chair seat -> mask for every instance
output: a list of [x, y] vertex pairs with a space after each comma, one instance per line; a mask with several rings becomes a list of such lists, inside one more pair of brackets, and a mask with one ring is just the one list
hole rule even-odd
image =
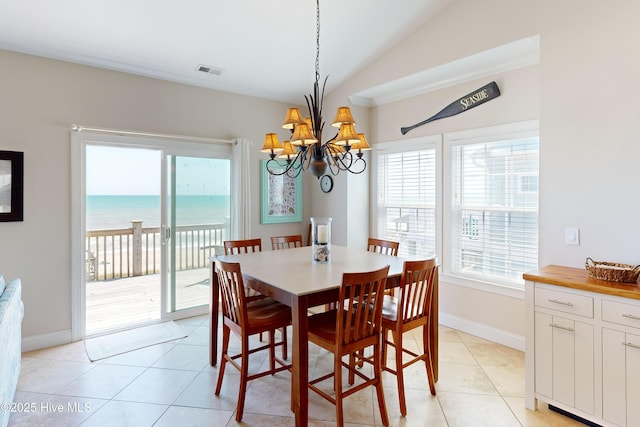
[[397, 318], [398, 310], [398, 302], [399, 302], [398, 298], [389, 295], [385, 295], [383, 301], [382, 313], [383, 323], [385, 320], [393, 322], [396, 322]]
[[332, 310], [323, 312], [310, 316], [308, 322], [308, 331], [309, 335], [314, 335], [327, 342], [335, 342], [337, 310]]
[[[383, 300], [382, 319], [383, 326], [388, 329], [394, 329], [394, 324], [398, 321], [399, 302], [399, 298], [388, 295], [385, 295]], [[414, 327], [418, 325], [425, 324], [427, 321], [427, 315], [419, 317], [412, 320], [403, 320], [403, 323], [409, 323]], [[418, 313], [420, 307], [416, 306], [410, 302], [406, 302], [407, 309], [407, 313]]]
[[247, 305], [247, 314], [250, 331], [267, 331], [273, 329], [277, 329], [289, 325], [291, 321], [291, 308], [270, 298], [265, 298], [251, 303]]

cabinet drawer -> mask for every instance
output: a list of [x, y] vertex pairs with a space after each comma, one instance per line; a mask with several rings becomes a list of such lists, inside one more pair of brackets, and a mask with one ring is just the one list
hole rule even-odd
[[567, 313], [593, 318], [593, 298], [588, 296], [579, 295], [540, 287], [536, 286], [535, 291], [535, 305]]
[[606, 300], [602, 300], [602, 320], [632, 327], [640, 328], [640, 305], [637, 305], [620, 302]]

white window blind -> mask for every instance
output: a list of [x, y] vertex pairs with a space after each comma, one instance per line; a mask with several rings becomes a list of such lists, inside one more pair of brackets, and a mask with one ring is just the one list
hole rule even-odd
[[436, 177], [437, 163], [435, 144], [428, 144], [422, 149], [400, 152], [381, 149], [377, 154], [377, 232], [375, 237], [399, 242], [399, 256], [432, 256], [436, 254]]
[[449, 269], [451, 273], [472, 278], [507, 283], [522, 283], [522, 273], [537, 268], [538, 254], [538, 182], [539, 142], [536, 130], [535, 135], [501, 138], [497, 136], [483, 137], [481, 143], [470, 140], [453, 141], [450, 147], [451, 188], [447, 231], [450, 247]]

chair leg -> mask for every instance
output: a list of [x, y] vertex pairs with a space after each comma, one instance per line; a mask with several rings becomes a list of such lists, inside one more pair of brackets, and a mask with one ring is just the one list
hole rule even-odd
[[222, 352], [221, 363], [218, 374], [218, 378], [216, 387], [215, 391], [215, 395], [219, 395], [224, 375], [227, 360], [225, 356], [227, 355], [230, 334], [230, 330], [225, 326], [222, 330], [223, 334], [222, 339]]
[[335, 399], [336, 409], [336, 422], [337, 426], [344, 426], [343, 407], [342, 382], [342, 371], [341, 358], [336, 354], [334, 354], [334, 371], [335, 369], [334, 382]]
[[365, 356], [364, 351], [364, 349], [357, 352], [357, 353], [360, 359], [358, 360], [357, 367], [361, 369], [363, 368], [364, 364], [364, 360], [363, 360]]
[[381, 420], [384, 426], [389, 426], [389, 419], [386, 407], [384, 396], [382, 381], [382, 375], [381, 358], [379, 345], [375, 345], [373, 351], [374, 349], [374, 374], [377, 381], [375, 385], [378, 403], [381, 416]]
[[283, 343], [282, 350], [282, 356], [283, 360], [287, 360], [288, 354], [288, 348], [287, 341], [288, 343], [287, 332], [287, 327], [283, 327], [282, 330], [283, 337], [282, 338]]
[[384, 328], [382, 330], [381, 338], [382, 336], [381, 343], [382, 348], [381, 351], [381, 363], [383, 368], [387, 367], [388, 348], [388, 344], [387, 340], [388, 334], [388, 330]]
[[402, 417], [406, 416], [407, 412], [406, 403], [404, 383], [403, 366], [403, 350], [402, 332], [393, 331], [393, 336], [394, 344], [396, 355], [395, 354], [396, 360], [396, 375], [399, 399], [400, 410]]
[[272, 375], [274, 374], [273, 372], [275, 369], [275, 332], [274, 330], [270, 330], [269, 332], [268, 330], [269, 348], [269, 362], [270, 370], [272, 371]]
[[353, 385], [355, 381], [355, 376], [354, 369], [356, 368], [355, 364], [356, 358], [354, 353], [349, 354], [349, 364], [348, 383], [349, 385]]
[[240, 381], [238, 401], [236, 413], [236, 421], [239, 422], [241, 421], [243, 414], [245, 399], [246, 395], [247, 383], [249, 360], [249, 346], [248, 337], [244, 336], [242, 339], [242, 345], [241, 368]]
[[424, 352], [426, 356], [425, 361], [426, 368], [430, 391], [431, 395], [436, 395], [435, 382], [435, 377], [433, 365], [433, 360], [430, 347], [429, 334], [429, 324], [423, 326], [423, 342]]

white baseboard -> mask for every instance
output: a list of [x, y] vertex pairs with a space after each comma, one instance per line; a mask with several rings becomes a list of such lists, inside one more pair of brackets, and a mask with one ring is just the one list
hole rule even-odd
[[510, 332], [494, 328], [490, 326], [479, 323], [466, 319], [445, 313], [439, 311], [439, 323], [442, 325], [503, 345], [521, 351], [525, 351], [525, 337], [514, 334]]
[[26, 352], [59, 345], [71, 343], [72, 341], [71, 329], [27, 337], [23, 338], [21, 342], [22, 348], [22, 352]]

